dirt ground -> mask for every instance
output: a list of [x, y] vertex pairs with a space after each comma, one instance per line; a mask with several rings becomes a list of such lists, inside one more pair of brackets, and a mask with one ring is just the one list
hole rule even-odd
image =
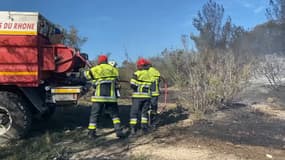
[[191, 159], [208, 160], [245, 160], [249, 159], [256, 160], [270, 159], [279, 160], [285, 160], [285, 87], [281, 87], [277, 90], [273, 90], [261, 84], [254, 84], [243, 92], [238, 98], [238, 103], [233, 104], [225, 107], [221, 110], [215, 113], [207, 115], [201, 120], [196, 121], [191, 116], [184, 112], [182, 108], [177, 108], [166, 111], [161, 114], [161, 121], [158, 129], [147, 135], [134, 139], [119, 140], [114, 142], [105, 142], [96, 147], [73, 154], [72, 159], [126, 159], [126, 157], [140, 157], [140, 159], [163, 160], [187, 160]]
[[[47, 139], [51, 146], [48, 150], [50, 152], [54, 152], [58, 155], [63, 154], [56, 150], [61, 146], [67, 149], [67, 156], [58, 156], [53, 160], [64, 160], [68, 159], [77, 160], [115, 160], [119, 159], [142, 160], [265, 160], [269, 159], [278, 160], [285, 160], [285, 87], [281, 87], [277, 90], [273, 90], [261, 84], [253, 84], [237, 97], [237, 103], [223, 107], [220, 111], [207, 115], [199, 120], [195, 120], [193, 115], [189, 115], [184, 109], [175, 107], [175, 104], [168, 104], [166, 110], [160, 114], [160, 121], [157, 129], [152, 131], [146, 135], [135, 138], [117, 139], [113, 130], [111, 120], [101, 119], [105, 122], [99, 126], [99, 131], [100, 137], [95, 140], [91, 140], [87, 138], [87, 131], [86, 127], [88, 123], [89, 111], [88, 107], [81, 106], [74, 108], [59, 108], [51, 120], [46, 123], [39, 123], [34, 126], [30, 139], [33, 141], [40, 137]], [[120, 104], [122, 123], [127, 127], [129, 116], [129, 102], [124, 102], [125, 105]], [[10, 159], [12, 152], [2, 152], [2, 149], [0, 155], [4, 159]], [[47, 152], [37, 153], [36, 149], [33, 153], [26, 153], [35, 157]], [[48, 138], [45, 136], [47, 132], [54, 138]]]
[[[171, 160], [187, 160], [191, 159], [208, 160], [212, 159], [217, 160], [237, 160], [250, 159], [259, 160], [266, 159], [285, 160], [285, 130], [284, 115], [285, 111], [277, 109], [268, 105], [256, 105], [253, 107], [239, 106], [238, 108], [228, 109], [218, 112], [212, 115], [208, 115], [204, 120], [194, 122], [190, 119], [181, 120], [177, 123], [161, 125], [157, 131], [131, 141], [130, 139], [117, 141], [116, 143], [110, 143], [106, 142], [96, 147], [80, 152], [74, 154], [71, 159], [92, 159], [96, 158], [107, 159], [117, 159], [120, 157], [138, 157], [142, 156], [147, 159], [162, 160], [160, 159]], [[279, 114], [268, 114], [272, 109]]]

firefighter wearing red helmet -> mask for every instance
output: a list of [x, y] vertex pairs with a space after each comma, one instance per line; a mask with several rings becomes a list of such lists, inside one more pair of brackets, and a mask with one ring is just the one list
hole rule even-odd
[[109, 113], [112, 118], [117, 137], [122, 137], [124, 136], [121, 130], [120, 123], [119, 112], [117, 103], [116, 86], [119, 75], [118, 69], [109, 64], [108, 63], [108, 59], [106, 55], [100, 55], [98, 58], [98, 64], [85, 72], [85, 77], [89, 80], [91, 80], [95, 90], [94, 94], [91, 98], [92, 105], [91, 110], [88, 129], [89, 129], [88, 135], [93, 138], [96, 138], [96, 132], [98, 120], [99, 117], [102, 112], [103, 108]]
[[156, 68], [152, 66], [151, 62], [147, 60], [146, 62], [149, 67], [149, 71], [152, 76], [152, 81], [151, 90], [152, 95], [150, 103], [151, 118], [150, 122], [151, 122], [152, 127], [155, 127], [157, 118], [158, 102], [158, 98], [160, 95], [159, 85], [160, 81], [160, 73]]
[[[148, 68], [147, 61], [143, 58], [139, 58], [136, 64], [137, 66], [137, 71], [134, 72], [133, 76], [130, 81], [131, 85], [132, 90], [133, 88], [132, 99], [132, 105], [130, 113], [130, 120], [131, 136], [135, 136], [137, 129], [138, 120], [140, 120], [142, 130], [145, 132], [148, 130], [148, 116], [147, 112], [150, 104], [152, 78], [150, 72], [149, 73]], [[139, 113], [140, 111], [141, 113], [141, 117], [138, 117]]]

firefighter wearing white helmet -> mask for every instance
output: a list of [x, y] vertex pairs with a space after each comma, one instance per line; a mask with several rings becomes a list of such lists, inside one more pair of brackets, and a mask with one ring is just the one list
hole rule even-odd
[[[118, 81], [115, 86], [117, 87], [115, 87], [116, 91], [116, 94], [119, 99], [120, 95], [120, 84], [119, 86]], [[112, 60], [111, 60], [107, 62], [109, 63], [108, 64], [114, 67], [118, 70], [116, 61]]]
[[111, 61], [108, 62], [111, 66], [116, 67], [117, 67], [117, 65], [116, 61], [111, 60]]

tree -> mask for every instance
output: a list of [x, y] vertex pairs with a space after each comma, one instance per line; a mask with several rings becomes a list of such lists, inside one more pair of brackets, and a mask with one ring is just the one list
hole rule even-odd
[[275, 53], [279, 55], [285, 55], [284, 37], [285, 35], [285, 0], [269, 0], [269, 6], [266, 10], [266, 15], [269, 21], [265, 23], [255, 26], [253, 30], [249, 31], [247, 35], [243, 37], [242, 44], [239, 48], [244, 50], [245, 52], [252, 53], [260, 55], [273, 54]]
[[78, 31], [74, 26], [70, 26], [70, 29], [68, 30], [63, 30], [63, 42], [65, 45], [73, 47], [79, 50], [80, 50], [81, 46], [87, 41], [87, 37], [83, 37], [79, 36]]
[[215, 48], [221, 32], [221, 25], [224, 14], [224, 9], [222, 5], [220, 5], [215, 2], [211, 0], [210, 0], [203, 6], [202, 11], [198, 11], [198, 15], [193, 20], [193, 24], [195, 28], [200, 32], [199, 36], [196, 36], [192, 35], [191, 38], [195, 43], [198, 50], [205, 50]]
[[266, 10], [266, 15], [269, 20], [277, 21], [279, 23], [285, 23], [285, 0], [269, 0], [269, 5], [270, 5]]
[[191, 38], [194, 42], [198, 50], [204, 52], [209, 50], [220, 49], [228, 49], [232, 46], [235, 41], [236, 43], [236, 38], [240, 37], [245, 31], [243, 28], [232, 24], [231, 19], [229, 16], [224, 24], [223, 25], [224, 11], [223, 5], [218, 4], [215, 2], [211, 0], [209, 0], [203, 7], [201, 11], [198, 11], [197, 18], [196, 16], [193, 20], [193, 24], [195, 28], [199, 31], [199, 35], [198, 36], [191, 34]]

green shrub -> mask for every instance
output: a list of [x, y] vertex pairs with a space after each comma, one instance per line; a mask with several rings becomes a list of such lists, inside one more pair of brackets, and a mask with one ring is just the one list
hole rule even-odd
[[175, 50], [173, 51], [165, 51], [160, 59], [156, 58], [155, 64], [163, 74], [167, 80], [179, 89], [178, 96], [178, 102], [191, 111], [200, 114], [210, 111], [215, 111], [219, 105], [230, 102], [236, 94], [244, 88], [246, 83], [251, 75], [251, 61], [240, 61], [240, 58], [235, 57], [233, 53], [229, 52], [228, 53], [206, 52], [202, 53], [188, 52], [181, 50]]

